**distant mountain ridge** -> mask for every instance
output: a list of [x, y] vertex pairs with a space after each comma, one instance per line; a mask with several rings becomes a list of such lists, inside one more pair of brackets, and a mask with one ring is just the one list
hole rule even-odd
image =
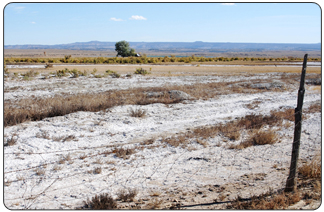
[[[178, 51], [182, 52], [191, 51], [219, 52], [242, 51], [312, 51], [321, 50], [321, 43], [311, 44], [302, 44], [280, 43], [237, 43], [215, 42], [207, 42], [198, 41], [194, 42], [129, 42], [130, 46], [137, 51], [141, 50], [160, 51]], [[90, 42], [77, 42], [68, 44], [46, 45], [4, 45], [4, 49], [58, 49], [81, 50], [115, 50], [115, 42], [88, 41]]]

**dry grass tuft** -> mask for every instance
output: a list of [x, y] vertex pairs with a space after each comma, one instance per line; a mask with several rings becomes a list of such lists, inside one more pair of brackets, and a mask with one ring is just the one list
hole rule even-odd
[[291, 108], [289, 109], [287, 109], [283, 111], [271, 111], [271, 116], [274, 117], [274, 120], [281, 120], [286, 119], [284, 120], [294, 121], [295, 119], [295, 115], [294, 117], [295, 111], [295, 110]]
[[319, 153], [318, 155], [314, 156], [314, 158], [309, 162], [308, 162], [300, 167], [299, 167], [298, 171], [303, 177], [308, 178], [321, 178], [321, 157]]
[[110, 196], [109, 194], [105, 193], [106, 194], [96, 195], [91, 200], [87, 200], [84, 204], [83, 209], [101, 210], [109, 210], [116, 209], [117, 207], [117, 201]]
[[146, 110], [141, 110], [143, 109], [137, 108], [135, 109], [131, 108], [130, 112], [129, 112], [131, 117], [141, 117], [141, 118], [146, 116]]
[[273, 144], [277, 142], [277, 137], [276, 133], [272, 130], [262, 131], [264, 130], [260, 130], [250, 136], [249, 141], [250, 139], [254, 146], [255, 145], [260, 145]]
[[147, 204], [146, 206], [145, 204], [145, 209], [149, 209], [150, 210], [155, 209], [159, 209], [161, 206], [163, 202], [163, 199], [155, 198], [151, 199]]
[[149, 195], [153, 197], [156, 197], [161, 195], [163, 193], [159, 190], [155, 189], [151, 189], [150, 191], [149, 189]]
[[5, 148], [7, 146], [12, 146], [16, 144], [18, 140], [18, 136], [17, 134], [13, 134], [10, 138], [4, 138], [4, 142], [5, 140], [4, 144]]
[[94, 169], [93, 173], [96, 174], [100, 174], [102, 172], [102, 168], [100, 167], [98, 167]]
[[321, 110], [321, 104], [312, 104], [312, 105], [308, 107], [305, 111], [305, 113], [315, 113], [319, 112], [320, 114]]
[[111, 152], [114, 153], [115, 153], [117, 157], [125, 159], [129, 159], [130, 155], [134, 154], [136, 152], [135, 149], [136, 148], [128, 149], [120, 148], [116, 148]]
[[206, 148], [208, 146], [208, 142], [204, 140], [197, 139], [196, 142]]
[[163, 143], [164, 142], [172, 146], [176, 147], [180, 146], [182, 147], [186, 147], [186, 146], [189, 142], [188, 136], [184, 134], [180, 135], [174, 136], [167, 138], [163, 139]]
[[61, 142], [72, 141], [72, 140], [76, 141], [78, 140], [76, 136], [72, 135], [65, 136], [61, 135], [63, 136], [53, 137], [52, 140], [54, 141]]
[[45, 174], [45, 170], [40, 168], [37, 168], [35, 171], [36, 175], [40, 176]]
[[138, 194], [138, 190], [136, 189], [131, 189], [129, 187], [126, 191], [126, 189], [123, 189], [119, 190], [117, 194], [118, 198], [119, 199], [123, 201], [124, 202], [130, 202], [134, 201], [135, 196]]
[[295, 204], [301, 200], [301, 196], [300, 193], [296, 192], [294, 193], [284, 193], [274, 194], [268, 195], [270, 194], [265, 194], [258, 196], [254, 196], [248, 201], [242, 201], [242, 198], [238, 197], [232, 202], [231, 203], [227, 205], [227, 209], [246, 210], [271, 210], [286, 209], [291, 205]]
[[63, 167], [58, 165], [55, 165], [53, 168], [54, 171], [58, 171], [63, 169]]
[[59, 161], [59, 164], [64, 164], [66, 162], [70, 162], [72, 159], [70, 154], [68, 154], [66, 155], [61, 157]]
[[273, 144], [277, 142], [277, 137], [276, 133], [272, 130], [265, 131], [263, 130], [258, 130], [256, 131], [252, 131], [252, 132], [249, 138], [246, 140], [237, 145], [232, 145], [228, 148], [233, 149], [243, 149], [251, 146], [260, 145]]
[[49, 134], [47, 131], [42, 131], [40, 134], [40, 132], [36, 134], [36, 137], [39, 138], [43, 138], [49, 140], [50, 139], [50, 135]]

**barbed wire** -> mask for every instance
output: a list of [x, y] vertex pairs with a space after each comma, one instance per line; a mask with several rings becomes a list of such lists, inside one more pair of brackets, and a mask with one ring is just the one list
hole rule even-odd
[[[215, 166], [215, 175], [222, 173], [220, 167], [223, 167], [222, 163], [226, 161], [222, 159], [225, 154], [226, 149], [222, 147], [219, 156], [205, 163], [191, 167], [191, 172], [182, 177], [182, 173], [172, 171], [176, 165], [181, 164], [180, 158], [193, 155], [190, 151], [184, 151], [170, 161], [168, 153], [159, 157], [158, 163], [150, 164], [141, 164], [141, 162], [129, 161], [131, 165], [134, 162], [134, 167], [123, 166], [123, 161], [113, 165], [113, 167], [118, 167], [118, 169], [108, 171], [108, 173], [90, 176], [86, 181], [76, 182], [67, 186], [53, 187], [57, 182], [78, 176], [89, 174], [89, 170], [82, 170], [76, 173], [69, 174], [63, 173], [63, 176], [57, 175], [56, 177], [49, 175], [34, 177], [27, 177], [10, 181], [6, 178], [7, 182], [16, 183], [22, 182], [21, 187], [26, 186], [25, 190], [22, 196], [15, 198], [5, 198], [4, 201], [11, 201], [20, 200], [29, 201], [25, 208], [28, 209], [33, 205], [43, 203], [39, 200], [44, 195], [58, 191], [67, 190], [82, 185], [87, 187], [93, 182], [114, 175], [113, 180], [106, 184], [111, 186], [120, 179], [119, 173], [127, 171], [130, 174], [124, 179], [123, 183], [119, 183], [122, 187], [127, 188], [127, 185], [133, 185], [129, 182], [137, 180], [143, 189], [145, 184], [147, 188], [147, 182], [152, 181], [155, 174], [164, 170], [165, 176], [163, 179], [167, 181], [170, 175], [181, 177], [187, 186], [191, 182], [193, 177], [197, 175], [210, 166]], [[63, 150], [48, 152], [26, 153], [4, 153], [7, 154], [36, 154], [40, 155], [49, 154], [68, 153], [77, 151], [81, 152], [91, 150], [100, 150], [105, 149], [105, 152], [101, 152], [91, 153], [82, 157], [87, 158], [93, 158], [113, 154], [112, 148], [142, 143], [138, 141], [121, 144], [114, 144], [91, 147], [82, 147], [69, 150]], [[228, 183], [237, 178], [237, 176], [232, 176], [236, 171], [235, 165], [243, 153], [241, 150], [234, 149], [233, 153], [230, 158], [228, 154], [226, 160], [230, 167], [230, 171], [227, 176]], [[262, 123], [253, 124], [248, 127], [226, 131], [219, 132], [213, 136], [227, 133], [242, 132], [245, 130], [250, 130], [267, 125], [271, 125], [279, 121], [277, 120], [269, 120]], [[266, 163], [273, 161], [280, 161], [280, 160], [269, 157], [267, 153], [273, 146], [266, 146], [262, 151], [261, 170], [258, 170], [259, 173], [266, 173], [268, 169]], [[50, 184], [40, 191], [33, 194], [32, 191], [27, 189], [27, 181], [44, 182], [50, 181]], [[11, 173], [16, 173], [56, 164], [59, 161], [45, 161], [43, 157], [43, 163], [31, 167], [4, 172], [5, 175]], [[256, 176], [256, 174], [253, 170], [253, 162], [250, 157], [247, 161], [248, 171], [245, 173], [251, 173], [251, 175]], [[293, 142], [279, 143], [276, 145], [285, 146], [292, 145]], [[286, 152], [282, 147], [281, 152], [285, 154], [290, 157], [291, 152]], [[316, 146], [316, 142], [314, 139], [313, 145], [309, 144], [307, 151], [310, 151], [311, 146]], [[157, 159], [156, 154], [149, 157], [145, 157], [145, 159]], [[147, 174], [144, 172], [140, 174], [140, 169], [152, 171]], [[284, 185], [286, 177], [276, 184]], [[88, 198], [92, 196], [91, 191], [88, 195], [82, 196], [82, 198]], [[71, 161], [80, 160], [79, 156], [68, 160]], [[250, 181], [247, 179], [240, 182], [249, 184]], [[252, 182], [257, 185], [257, 180], [252, 177]], [[257, 193], [256, 188], [250, 186], [253, 192]], [[285, 117], [290, 118], [296, 115], [296, 113]], [[256, 147], [252, 146], [253, 150], [249, 151], [254, 152]], [[209, 125], [201, 127], [214, 127]], [[205, 147], [202, 154], [205, 155]], [[103, 188], [101, 191], [107, 190]], [[29, 196], [25, 194], [29, 192]], [[137, 170], [139, 174], [136, 175]], [[48, 202], [44, 200], [43, 202]]]

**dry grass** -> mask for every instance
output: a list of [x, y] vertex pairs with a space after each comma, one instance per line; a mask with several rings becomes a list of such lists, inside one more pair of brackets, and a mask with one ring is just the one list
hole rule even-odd
[[[179, 90], [184, 92], [197, 99], [204, 99], [204, 100], [222, 95], [237, 93], [248, 93], [265, 92], [259, 89], [254, 89], [247, 86], [239, 87], [231, 86], [234, 83], [214, 82], [212, 83], [198, 83], [191, 85], [145, 88], [138, 88], [123, 90], [117, 90], [109, 91], [97, 94], [82, 94], [63, 96], [56, 96], [52, 98], [37, 99], [33, 98], [20, 100], [15, 102], [6, 101], [4, 105], [4, 126], [9, 126], [21, 123], [27, 121], [36, 121], [41, 120], [47, 117], [62, 116], [73, 112], [82, 111], [90, 111], [95, 112], [116, 106], [123, 105], [144, 105], [156, 103], [173, 104], [181, 101], [178, 99], [172, 98], [168, 95], [162, 95], [157, 97], [151, 98], [146, 95], [147, 92], [155, 92], [166, 93], [171, 90]], [[144, 111], [135, 110], [130, 114], [135, 116], [140, 115], [145, 115]], [[259, 82], [260, 80], [255, 81]]]
[[63, 167], [58, 165], [55, 165], [53, 168], [54, 171], [58, 171], [63, 169]]
[[300, 193], [296, 192], [297, 193], [286, 193], [272, 194], [270, 197], [269, 194], [265, 194], [258, 196], [253, 196], [250, 201], [244, 201], [239, 197], [236, 198], [236, 200], [227, 205], [227, 209], [244, 210], [270, 210], [287, 209], [288, 207], [289, 206], [294, 204], [300, 201], [301, 197]]
[[81, 160], [83, 160], [88, 157], [84, 154], [80, 155], [79, 158]]
[[[116, 90], [95, 94], [92, 93], [61, 96], [57, 96], [49, 98], [38, 99], [32, 98], [19, 100], [14, 102], [9, 100], [5, 101], [4, 106], [4, 126], [9, 126], [18, 124], [27, 121], [37, 121], [49, 117], [62, 116], [73, 112], [82, 111], [87, 111], [96, 112], [117, 106], [124, 105], [144, 105], [157, 103], [170, 104], [182, 102], [176, 98], [172, 98], [168, 95], [162, 95], [157, 97], [151, 98], [145, 94], [149, 92], [155, 92], [166, 93], [171, 90], [179, 90], [184, 92], [197, 99], [204, 99], [204, 100], [222, 95], [237, 93], [248, 93], [265, 92], [261, 90], [244, 87], [238, 89], [230, 83], [218, 82], [216, 83], [199, 83], [191, 85], [145, 88], [138, 88], [123, 90]], [[140, 115], [146, 114], [143, 112], [145, 111], [135, 110], [133, 115], [137, 115], [136, 112]]]
[[65, 164], [63, 163], [68, 162], [72, 161], [71, 155], [69, 154], [66, 155], [61, 157], [59, 161], [59, 164]]
[[262, 130], [253, 130], [248, 139], [244, 141], [237, 145], [230, 145], [229, 149], [243, 149], [252, 146], [261, 145], [272, 144], [276, 143], [278, 139], [276, 133], [272, 130], [266, 130], [268, 131]]
[[145, 92], [153, 90], [165, 91], [165, 88], [157, 88], [153, 89], [149, 88], [140, 88], [136, 89], [133, 89], [117, 91], [113, 91], [97, 94], [82, 94], [67, 96], [57, 96], [52, 98], [34, 99], [33, 98], [20, 100], [17, 102], [6, 102], [4, 105], [4, 126], [9, 126], [14, 125], [28, 121], [37, 121], [49, 117], [62, 116], [73, 112], [82, 111], [89, 111], [96, 112], [120, 105], [134, 104], [141, 105], [156, 103], [170, 104], [179, 102], [179, 100], [165, 97], [157, 98], [148, 98], [145, 94]]
[[93, 172], [95, 174], [100, 174], [102, 172], [102, 168], [100, 167], [98, 167], [94, 169]]
[[149, 195], [153, 197], [156, 197], [161, 195], [163, 193], [159, 190], [155, 189], [150, 189], [149, 191]]
[[117, 157], [125, 159], [129, 159], [130, 155], [134, 154], [136, 152], [135, 149], [136, 148], [126, 148], [128, 149], [120, 148], [116, 148], [111, 152], [114, 153], [115, 153]]
[[300, 174], [305, 178], [309, 179], [310, 178], [316, 178], [320, 179], [321, 177], [321, 155], [319, 154], [315, 156], [314, 156], [312, 160], [304, 164], [300, 167], [299, 166], [298, 173]]
[[106, 194], [96, 195], [91, 200], [87, 200], [87, 201], [83, 203], [85, 204], [82, 209], [102, 210], [108, 210], [117, 209], [117, 204], [116, 200], [112, 198], [109, 194], [105, 193]]
[[36, 175], [40, 176], [45, 174], [45, 170], [40, 168], [37, 168], [35, 171]]
[[241, 136], [242, 130], [250, 130], [251, 132], [250, 138], [238, 145], [232, 144], [228, 147], [232, 149], [235, 148], [242, 149], [254, 145], [274, 144], [278, 140], [275, 132], [271, 130], [267, 131], [260, 130], [262, 127], [267, 126], [271, 127], [281, 125], [282, 121], [291, 117], [290, 113], [292, 109], [289, 109], [285, 111], [272, 111], [270, 115], [266, 116], [262, 115], [251, 114], [223, 124], [218, 124], [198, 127], [190, 131], [183, 133], [178, 134], [164, 139], [162, 141], [172, 146], [179, 147], [177, 146], [186, 147], [195, 138], [196, 142], [206, 147], [208, 145], [205, 140], [220, 135], [222, 135], [233, 141], [238, 140]]
[[281, 111], [271, 111], [271, 116], [273, 116], [275, 120], [281, 120], [286, 119], [284, 120], [294, 121], [295, 119], [295, 115], [294, 117], [295, 111], [295, 110], [291, 108], [289, 109], [288, 109]]
[[176, 147], [180, 146], [181, 147], [186, 147], [189, 142], [190, 137], [188, 137], [190, 136], [185, 134], [182, 134], [174, 136], [167, 138], [163, 139], [163, 143], [164, 142], [172, 146]]
[[316, 113], [321, 112], [321, 104], [315, 104], [317, 103], [313, 104], [306, 109], [305, 112], [306, 113]]
[[132, 189], [128, 188], [126, 191], [126, 189], [122, 189], [118, 191], [117, 195], [118, 199], [123, 201], [124, 202], [130, 202], [134, 201], [134, 199], [138, 193], [138, 190], [136, 189]]
[[143, 109], [137, 108], [135, 109], [131, 108], [129, 113], [131, 117], [139, 117], [141, 118], [146, 116], [146, 110], [141, 110]]
[[4, 140], [4, 144], [5, 148], [7, 146], [12, 146], [16, 144], [18, 140], [18, 136], [17, 134], [13, 134], [10, 138], [5, 137]]
[[36, 134], [37, 139], [38, 138], [42, 138], [47, 139], [49, 140], [50, 138], [49, 133], [47, 131], [43, 131]]
[[155, 198], [151, 199], [145, 206], [145, 209], [150, 209], [148, 210], [156, 209], [160, 209], [163, 202], [163, 199]]

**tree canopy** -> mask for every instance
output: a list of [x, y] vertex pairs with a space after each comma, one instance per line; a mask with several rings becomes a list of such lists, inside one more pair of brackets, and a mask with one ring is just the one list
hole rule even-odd
[[115, 44], [115, 51], [117, 51], [117, 56], [116, 54], [117, 58], [119, 54], [120, 56], [124, 57], [134, 56], [136, 55], [135, 50], [136, 49], [130, 48], [130, 47], [128, 42], [126, 41], [120, 41]]

